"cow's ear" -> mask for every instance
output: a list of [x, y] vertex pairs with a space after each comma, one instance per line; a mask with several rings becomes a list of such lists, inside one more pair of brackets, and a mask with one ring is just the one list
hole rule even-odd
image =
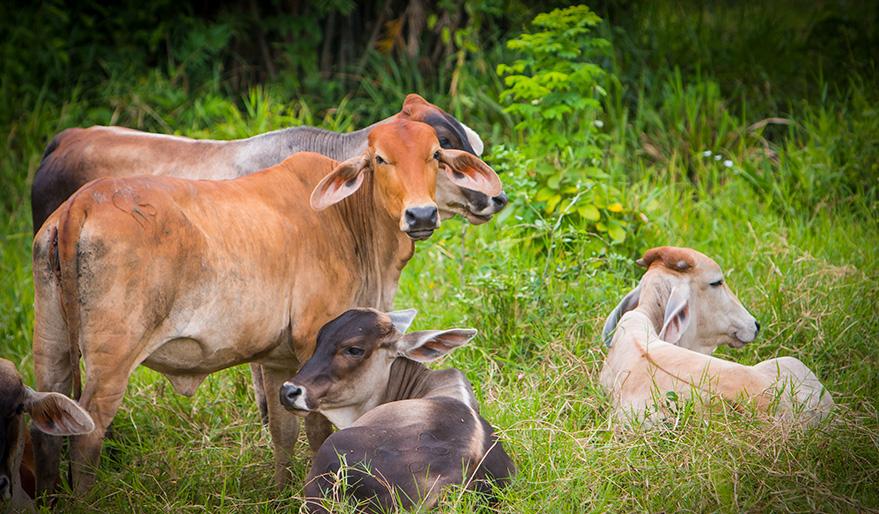
[[310, 203], [313, 209], [320, 211], [343, 200], [358, 190], [362, 184], [370, 162], [367, 156], [361, 156], [339, 163], [336, 168], [321, 180], [312, 193]]
[[24, 408], [30, 415], [33, 426], [47, 434], [55, 436], [63, 436], [87, 434], [93, 431], [95, 427], [93, 420], [88, 413], [73, 400], [59, 393], [51, 392], [38, 392], [27, 387]]
[[447, 174], [452, 183], [464, 188], [477, 191], [492, 197], [499, 195], [502, 191], [502, 185], [500, 179], [493, 169], [476, 156], [467, 152], [459, 150], [441, 149], [439, 153], [441, 171]]
[[664, 317], [663, 326], [660, 332], [659, 336], [662, 340], [672, 344], [677, 344], [681, 337], [689, 326], [691, 317], [689, 310], [690, 287], [686, 285], [680, 285], [674, 287], [667, 302]]
[[603, 329], [602, 336], [604, 342], [607, 346], [611, 345], [613, 332], [621, 317], [627, 312], [637, 307], [639, 301], [640, 289], [640, 284], [625, 296], [615, 308], [609, 316], [606, 321]]
[[433, 330], [413, 332], [405, 335], [397, 342], [397, 352], [402, 356], [418, 362], [430, 362], [438, 359], [446, 355], [456, 348], [465, 344], [473, 338], [478, 332], [474, 329], [451, 329], [447, 330]]
[[397, 331], [402, 334], [406, 332], [417, 314], [417, 309], [408, 309], [406, 310], [396, 311], [388, 313], [389, 318]]

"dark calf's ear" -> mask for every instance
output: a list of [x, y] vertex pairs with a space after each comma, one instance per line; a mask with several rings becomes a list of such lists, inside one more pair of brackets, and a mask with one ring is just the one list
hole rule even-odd
[[387, 313], [397, 331], [402, 334], [406, 332], [417, 314], [417, 310], [413, 309], [409, 309], [405, 310], [397, 311]]
[[414, 332], [404, 335], [397, 343], [397, 350], [400, 355], [418, 362], [430, 362], [438, 359], [446, 355], [456, 348], [465, 344], [473, 338], [478, 332], [474, 329], [452, 329], [448, 330], [433, 330]]
[[458, 186], [477, 191], [492, 197], [499, 195], [502, 191], [502, 185], [500, 179], [493, 169], [476, 156], [467, 152], [456, 150], [443, 149], [439, 151], [442, 171], [446, 173], [452, 182]]
[[659, 336], [662, 340], [672, 344], [677, 344], [683, 334], [687, 329], [690, 322], [689, 307], [688, 303], [690, 295], [690, 286], [682, 285], [674, 287], [667, 302], [665, 312], [662, 330], [660, 332]]
[[73, 400], [59, 393], [50, 392], [48, 393], [35, 391], [28, 387], [26, 391], [26, 397], [24, 407], [31, 417], [32, 424], [41, 431], [47, 434], [57, 436], [80, 435], [92, 432], [95, 428], [93, 420], [88, 413]]
[[339, 163], [336, 168], [321, 180], [312, 193], [310, 203], [313, 209], [320, 211], [341, 201], [355, 192], [361, 187], [364, 179], [364, 174], [369, 168], [370, 160], [365, 156], [359, 156]]
[[613, 331], [618, 323], [623, 314], [637, 307], [640, 293], [640, 283], [636, 288], [629, 292], [619, 303], [611, 313], [605, 322], [602, 334], [602, 339], [607, 346], [611, 346]]

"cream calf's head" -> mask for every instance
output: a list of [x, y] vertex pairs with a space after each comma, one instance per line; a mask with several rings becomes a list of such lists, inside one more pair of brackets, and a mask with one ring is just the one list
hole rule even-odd
[[720, 345], [725, 344], [738, 348], [754, 340], [759, 330], [759, 324], [728, 287], [720, 266], [709, 257], [693, 249], [666, 246], [650, 249], [636, 262], [647, 269], [638, 286], [623, 299], [610, 315], [604, 327], [603, 336], [607, 345], [617, 323], [624, 313], [637, 308], [653, 320], [661, 340], [705, 354], [710, 354]]
[[404, 333], [416, 315], [415, 309], [388, 313], [366, 308], [358, 308], [347, 311], [323, 326], [319, 333], [315, 352], [294, 377], [284, 383], [280, 390], [280, 403], [289, 410], [302, 416], [315, 411], [322, 413], [339, 428], [345, 428], [367, 411], [382, 403], [390, 381], [395, 379], [391, 374], [391, 367], [395, 359], [404, 358], [419, 362], [430, 362], [441, 358], [456, 348], [465, 344], [477, 334], [475, 329], [432, 330]]

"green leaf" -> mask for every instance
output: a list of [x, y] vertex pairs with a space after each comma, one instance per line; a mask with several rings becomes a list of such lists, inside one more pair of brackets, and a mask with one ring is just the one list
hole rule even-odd
[[581, 206], [578, 210], [579, 215], [585, 219], [591, 221], [598, 221], [600, 218], [600, 213], [598, 209], [595, 205], [589, 204], [587, 205]]

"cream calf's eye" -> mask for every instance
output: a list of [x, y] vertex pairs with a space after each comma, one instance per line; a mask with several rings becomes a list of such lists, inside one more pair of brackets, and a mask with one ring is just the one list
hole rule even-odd
[[710, 283], [710, 286], [714, 287], [718, 287], [722, 285], [723, 283], [723, 279], [721, 279]]

